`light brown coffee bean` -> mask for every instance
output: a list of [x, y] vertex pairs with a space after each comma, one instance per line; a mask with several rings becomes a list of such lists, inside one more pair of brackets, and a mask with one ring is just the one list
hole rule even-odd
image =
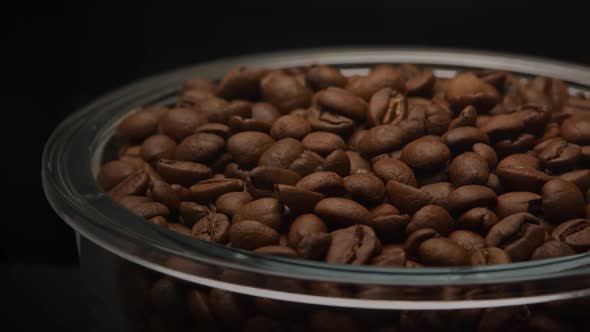
[[590, 117], [586, 114], [579, 114], [570, 117], [564, 121], [561, 125], [561, 131], [562, 137], [566, 140], [571, 143], [582, 145], [590, 145]]
[[329, 197], [323, 199], [316, 204], [314, 210], [317, 215], [330, 224], [345, 226], [359, 224], [367, 224], [371, 216], [368, 210], [363, 206], [353, 200], [342, 198]]
[[260, 222], [253, 220], [241, 220], [240, 222], [236, 222], [232, 224], [229, 231], [229, 235], [232, 246], [236, 248], [253, 250], [262, 247], [272, 245], [277, 245], [279, 242], [279, 234], [273, 229]]
[[177, 194], [171, 186], [166, 183], [162, 181], [151, 181], [148, 191], [148, 196], [154, 200], [163, 204], [171, 211], [176, 211], [178, 208], [180, 203], [180, 199]]
[[490, 230], [485, 239], [485, 243], [486, 247], [498, 247], [504, 249], [514, 262], [526, 260], [530, 258], [534, 250], [543, 243], [545, 236], [545, 232], [539, 219], [532, 215], [527, 213], [517, 213], [505, 218], [501, 220], [495, 225]]
[[326, 233], [328, 229], [325, 223], [317, 215], [313, 214], [302, 214], [294, 220], [289, 228], [288, 237], [288, 243], [290, 247], [295, 248], [299, 245], [300, 242], [306, 235], [314, 233]]
[[433, 238], [440, 237], [440, 234], [433, 229], [427, 228], [423, 228], [425, 229], [420, 229], [414, 232], [407, 237], [404, 244], [404, 249], [408, 257], [413, 258], [418, 257], [418, 250], [422, 243], [428, 239]]
[[295, 250], [288, 247], [277, 245], [270, 245], [272, 246], [267, 246], [258, 248], [254, 250], [254, 252], [265, 255], [282, 256], [282, 257], [295, 258], [297, 257], [297, 254]]
[[436, 205], [426, 205], [414, 213], [411, 220], [406, 229], [406, 234], [408, 235], [420, 229], [429, 228], [433, 229], [443, 236], [447, 236], [454, 227], [454, 220], [444, 208]]
[[577, 253], [565, 243], [555, 239], [553, 239], [544, 243], [536, 249], [531, 256], [531, 260], [554, 258], [573, 255]]
[[222, 244], [226, 244], [229, 240], [229, 235], [230, 223], [226, 215], [218, 213], [212, 213], [197, 221], [192, 228], [192, 236], [198, 239]]
[[407, 139], [408, 139], [407, 134], [399, 125], [380, 125], [372, 128], [367, 131], [360, 140], [358, 149], [363, 156], [372, 157], [383, 153], [387, 153], [402, 148]]
[[302, 143], [292, 138], [286, 138], [278, 141], [269, 146], [260, 157], [258, 161], [258, 166], [269, 166], [285, 168], [289, 168], [295, 160], [301, 156], [305, 149]]
[[466, 230], [455, 230], [448, 235], [448, 238], [456, 243], [462, 247], [470, 254], [475, 251], [485, 248], [485, 239], [480, 235], [474, 232]]
[[433, 198], [432, 204], [438, 205], [444, 207], [442, 208], [448, 209], [448, 197], [453, 190], [452, 184], [448, 182], [435, 182], [437, 183], [428, 184], [421, 187], [420, 186], [420, 190], [430, 194]]
[[499, 220], [495, 213], [489, 209], [484, 207], [475, 207], [464, 212], [459, 218], [456, 225], [458, 229], [466, 229], [474, 231], [480, 234], [486, 234]]
[[374, 126], [388, 124], [397, 124], [408, 116], [408, 105], [407, 100], [404, 95], [387, 87], [386, 87], [376, 92], [372, 97], [371, 97], [367, 113], [367, 117], [369, 125]]
[[316, 131], [308, 134], [303, 138], [302, 142], [305, 148], [312, 151], [317, 153], [322, 156], [326, 156], [336, 150], [341, 149], [343, 150], [346, 149], [346, 144], [343, 139], [339, 136], [333, 133], [327, 132]]
[[466, 72], [457, 75], [448, 81], [446, 88], [446, 97], [447, 99], [454, 109], [462, 109], [469, 105], [473, 105], [480, 109], [485, 110], [499, 102], [499, 93], [493, 86], [483, 81], [472, 73]]
[[236, 67], [227, 72], [217, 86], [216, 94], [221, 97], [227, 99], [233, 99], [242, 98], [250, 100], [253, 100], [258, 98], [260, 94], [260, 82], [262, 78], [268, 71], [268, 70], [260, 68], [254, 68]]
[[343, 179], [337, 174], [333, 172], [315, 172], [304, 177], [299, 181], [297, 182], [296, 187], [300, 189], [316, 192], [320, 193], [326, 196], [343, 196], [346, 192], [344, 185]]
[[472, 146], [472, 150], [487, 162], [489, 170], [493, 170], [496, 166], [498, 163], [498, 158], [496, 153], [493, 148], [486, 144], [482, 143], [477, 143]]
[[174, 108], [167, 111], [159, 121], [159, 127], [162, 133], [172, 138], [177, 142], [181, 142], [184, 138], [193, 134], [197, 128], [207, 122], [207, 118], [205, 114], [191, 109], [183, 108]]
[[328, 88], [317, 93], [316, 98], [319, 106], [328, 110], [356, 120], [364, 120], [367, 112], [367, 105], [366, 101], [347, 90], [337, 87], [328, 87]]
[[137, 215], [147, 219], [152, 218], [158, 216], [162, 216], [166, 217], [170, 214], [170, 210], [163, 204], [158, 202], [145, 202], [134, 205], [129, 211]]
[[261, 198], [245, 204], [240, 207], [235, 213], [232, 219], [232, 223], [242, 222], [244, 220], [256, 220], [261, 223], [276, 230], [280, 227], [284, 210], [283, 206], [277, 199], [268, 197], [269, 198]]
[[188, 227], [193, 227], [194, 224], [213, 212], [206, 206], [193, 202], [181, 202], [179, 205], [180, 222], [184, 225]]
[[165, 135], [154, 135], [149, 137], [145, 140], [141, 146], [140, 154], [143, 159], [148, 162], [152, 162], [156, 161], [161, 158], [167, 159], [171, 159], [173, 155], [176, 148], [176, 142], [169, 137]]
[[230, 218], [232, 218], [236, 211], [242, 206], [247, 203], [251, 202], [253, 199], [251, 195], [247, 192], [229, 192], [222, 195], [216, 200], [215, 204], [217, 212], [227, 215]]
[[460, 127], [452, 129], [445, 133], [442, 137], [442, 142], [448, 146], [453, 153], [457, 154], [466, 151], [470, 150], [474, 144], [479, 143], [489, 144], [489, 138], [484, 132], [479, 129], [475, 127], [467, 127]]
[[325, 197], [323, 194], [287, 185], [280, 184], [275, 186], [275, 190], [279, 201], [286, 205], [292, 213], [299, 214], [313, 211], [316, 204]]
[[397, 207], [403, 212], [408, 212], [412, 213], [427, 205], [432, 203], [434, 199], [430, 194], [414, 187], [393, 180], [389, 180], [386, 185], [386, 191], [389, 201]]
[[161, 159], [156, 162], [156, 169], [159, 175], [161, 175], [169, 184], [179, 184], [186, 187], [190, 186], [201, 180], [211, 177], [212, 173], [210, 168], [200, 163], [165, 159]]
[[448, 127], [448, 131], [449, 130], [460, 127], [477, 127], [477, 110], [473, 106], [469, 105], [462, 110], [456, 118], [452, 120]]
[[471, 265], [474, 266], [492, 265], [507, 264], [512, 262], [510, 257], [503, 249], [492, 247], [488, 247], [490, 248], [485, 248], [476, 250], [472, 252], [471, 257]]
[[494, 191], [486, 187], [478, 185], [466, 185], [457, 188], [448, 196], [449, 211], [455, 215], [459, 215], [464, 212], [475, 207], [487, 207], [494, 206], [496, 202], [497, 196]]
[[552, 234], [553, 237], [561, 241], [578, 252], [587, 252], [590, 248], [590, 221], [586, 219], [572, 219], [557, 225]]
[[250, 175], [253, 185], [261, 189], [273, 190], [275, 184], [295, 185], [301, 178], [298, 174], [290, 170], [277, 167], [261, 166], [255, 168], [251, 170]]
[[339, 149], [334, 151], [327, 156], [322, 164], [315, 170], [320, 171], [324, 171], [333, 172], [337, 174], [342, 177], [344, 177], [351, 174], [351, 165], [350, 158], [344, 150]]
[[378, 177], [385, 183], [392, 180], [411, 186], [416, 186], [417, 182], [413, 172], [411, 168], [406, 164], [402, 161], [390, 158], [383, 158], [376, 161], [373, 165], [373, 170]]
[[216, 157], [220, 155], [225, 146], [225, 140], [221, 137], [213, 134], [203, 133], [198, 133], [187, 137], [176, 147], [174, 154], [174, 159], [179, 160], [190, 161], [204, 163], [212, 161]]
[[333, 67], [325, 65], [314, 65], [307, 71], [306, 76], [306, 83], [312, 88], [317, 91], [318, 90], [325, 89], [331, 86], [338, 87], [344, 87], [347, 82], [346, 77], [343, 76], [338, 68]]
[[583, 194], [575, 185], [567, 181], [558, 178], [547, 181], [542, 188], [542, 205], [544, 214], [547, 220], [556, 224], [571, 219], [579, 218], [584, 216], [585, 203]]
[[148, 174], [142, 169], [140, 169], [135, 171], [135, 172], [128, 176], [108, 192], [109, 196], [115, 200], [118, 198], [125, 196], [134, 195], [143, 196], [146, 192], [149, 185], [150, 180]]
[[231, 192], [240, 192], [244, 190], [244, 181], [239, 179], [223, 178], [214, 179], [202, 180], [190, 187], [191, 195], [191, 200], [201, 203], [208, 203], [213, 202], [222, 195]]
[[422, 263], [428, 266], [463, 266], [470, 265], [470, 255], [465, 249], [450, 239], [438, 237], [440, 238], [431, 238], [424, 241], [418, 248], [418, 253]]
[[304, 137], [312, 131], [311, 125], [307, 119], [303, 117], [298, 116], [289, 114], [290, 115], [285, 115], [277, 119], [272, 125], [270, 132], [271, 135], [274, 139], [279, 140], [285, 138], [289, 138], [300, 139]]
[[439, 167], [445, 164], [450, 158], [450, 151], [448, 147], [439, 141], [431, 140], [417, 139], [404, 146], [401, 155], [401, 160], [411, 167], [416, 169], [425, 170], [431, 170]]
[[153, 112], [142, 110], [126, 117], [117, 127], [116, 134], [121, 137], [136, 141], [139, 141], [156, 133], [159, 117]]
[[349, 135], [353, 130], [355, 126], [355, 121], [347, 117], [335, 113], [328, 110], [316, 107], [312, 107], [309, 111], [307, 117], [311, 125], [313, 130], [317, 131], [321, 131], [330, 132], [341, 135]]
[[541, 196], [534, 193], [526, 192], [510, 192], [505, 194], [498, 196], [495, 212], [498, 218], [502, 219], [516, 213], [523, 212], [527, 212], [532, 214], [536, 214], [540, 212], [542, 199]]
[[483, 185], [487, 183], [489, 175], [489, 171], [487, 162], [477, 154], [473, 152], [466, 152], [454, 158], [450, 164], [449, 169], [449, 176], [452, 183], [457, 187], [472, 184]]
[[538, 154], [538, 158], [543, 168], [556, 172], [558, 172], [571, 169], [575, 167], [581, 154], [581, 149], [579, 145], [568, 142], [562, 139], [556, 139], [551, 142]]
[[353, 199], [359, 202], [369, 204], [376, 204], [382, 202], [385, 196], [385, 187], [382, 181], [374, 175], [366, 173], [368, 174], [356, 174], [345, 177], [343, 180], [344, 187], [351, 197]]
[[332, 239], [331, 243], [326, 255], [326, 262], [337, 264], [344, 264], [361, 265], [366, 263], [375, 255], [379, 253], [381, 249], [381, 245], [372, 228], [364, 225], [354, 225], [347, 228], [339, 229], [331, 233]]
[[120, 183], [126, 178], [135, 172], [137, 169], [134, 165], [118, 160], [113, 160], [102, 165], [97, 176], [97, 183], [102, 189], [106, 191], [110, 190]]
[[582, 192], [590, 188], [590, 169], [580, 169], [561, 174], [559, 177], [562, 179], [570, 182], [577, 186]]
[[267, 134], [259, 132], [241, 132], [230, 137], [227, 142], [227, 149], [231, 154], [234, 161], [244, 167], [254, 167], [267, 148], [269, 148], [275, 141]]
[[293, 77], [280, 72], [271, 72], [262, 79], [260, 83], [262, 99], [272, 104], [285, 113], [291, 110], [299, 108], [305, 108], [309, 106], [313, 92]]

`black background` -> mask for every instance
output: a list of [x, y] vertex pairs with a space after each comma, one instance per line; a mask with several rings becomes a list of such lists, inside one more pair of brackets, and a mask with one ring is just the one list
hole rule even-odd
[[114, 5], [81, 1], [43, 7], [33, 4], [11, 24], [9, 40], [15, 43], [3, 51], [8, 69], [17, 69], [7, 82], [17, 89], [10, 96], [18, 102], [10, 116], [17, 116], [17, 126], [6, 126], [5, 134], [24, 143], [9, 142], [17, 150], [3, 160], [19, 160], [20, 164], [8, 163], [15, 173], [3, 182], [20, 195], [6, 207], [14, 217], [6, 218], [0, 249], [0, 261], [13, 272], [9, 274], [26, 292], [16, 295], [16, 313], [28, 313], [18, 305], [30, 307], [30, 300], [51, 322], [42, 326], [68, 329], [82, 321], [67, 313], [79, 289], [74, 285], [68, 290], [75, 295], [59, 297], [61, 309], [43, 303], [42, 287], [24, 287], [31, 279], [18, 274], [46, 273], [45, 287], [75, 283], [75, 277], [58, 271], [75, 271], [77, 259], [73, 233], [52, 211], [45, 199], [40, 183], [40, 162], [43, 145], [53, 128], [70, 113], [103, 93], [140, 78], [174, 68], [221, 57], [256, 52], [313, 47], [356, 45], [404, 45], [456, 47], [511, 52], [548, 57], [590, 65], [589, 31], [585, 9], [559, 2], [518, 2], [504, 6], [495, 1], [433, 1], [391, 2], [356, 1], [353, 5], [336, 2], [279, 2], [235, 5], [229, 2], [120, 2]]

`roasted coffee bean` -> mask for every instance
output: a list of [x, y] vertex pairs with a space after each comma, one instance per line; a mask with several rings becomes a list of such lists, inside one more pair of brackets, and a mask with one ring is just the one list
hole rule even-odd
[[408, 135], [403, 128], [398, 125], [380, 125], [372, 128], [367, 131], [360, 140], [358, 149], [361, 154], [368, 157], [372, 157], [383, 153], [387, 153], [402, 148], [404, 143], [409, 140]]
[[553, 237], [561, 241], [578, 252], [584, 252], [590, 250], [590, 221], [586, 219], [573, 219], [559, 224], [554, 230], [552, 234]]
[[311, 125], [313, 130], [318, 131], [323, 131], [330, 132], [342, 135], [349, 135], [353, 131], [355, 124], [354, 120], [336, 113], [328, 111], [324, 109], [319, 109], [313, 106], [309, 111], [309, 113], [307, 117]]
[[374, 229], [380, 239], [385, 240], [399, 239], [403, 237], [404, 231], [410, 220], [410, 216], [406, 214], [400, 214], [399, 210], [392, 205], [388, 204], [381, 204], [370, 210], [371, 217], [370, 222], [367, 224]]
[[462, 109], [469, 105], [473, 105], [482, 110], [486, 110], [490, 108], [494, 105], [499, 102], [499, 93], [493, 86], [483, 81], [472, 73], [467, 72], [456, 75], [454, 78], [450, 79], [446, 87], [446, 98], [454, 109]]
[[108, 192], [109, 196], [116, 200], [116, 199], [124, 196], [135, 195], [143, 196], [146, 192], [150, 181], [148, 174], [141, 168], [128, 176]]
[[127, 178], [129, 176], [134, 173], [137, 169], [134, 165], [118, 160], [113, 160], [102, 165], [97, 176], [97, 182], [102, 189], [106, 191], [110, 190]]
[[418, 257], [418, 252], [419, 248], [423, 242], [429, 239], [434, 238], [440, 237], [439, 233], [433, 229], [428, 228], [424, 228], [416, 231], [409, 235], [406, 239], [404, 245], [404, 249], [408, 256], [412, 258]]
[[191, 109], [183, 108], [174, 108], [167, 111], [159, 121], [159, 127], [162, 133], [172, 138], [177, 142], [181, 142], [184, 138], [193, 134], [197, 128], [207, 122], [207, 118], [205, 114]]
[[211, 161], [220, 154], [225, 146], [225, 140], [221, 137], [213, 134], [205, 133], [198, 133], [187, 137], [175, 148], [174, 157], [177, 160], [191, 161], [205, 163]]
[[474, 232], [466, 230], [457, 230], [452, 232], [448, 236], [448, 238], [456, 243], [462, 247], [470, 254], [475, 251], [485, 248], [485, 239], [480, 235]]
[[179, 184], [183, 186], [190, 186], [201, 180], [211, 177], [212, 173], [210, 168], [202, 164], [193, 162], [169, 160], [170, 159], [161, 159], [156, 162], [156, 170], [169, 184]]
[[491, 228], [485, 239], [485, 243], [486, 247], [498, 247], [504, 249], [514, 262], [526, 260], [530, 258], [534, 250], [542, 244], [545, 238], [545, 233], [544, 229], [541, 225], [541, 221], [533, 215], [526, 213], [517, 213], [503, 219]]
[[578, 114], [570, 117], [564, 121], [561, 125], [561, 133], [564, 139], [571, 143], [582, 145], [590, 145], [590, 117], [586, 114]]
[[314, 209], [315, 213], [324, 220], [331, 224], [336, 225], [345, 226], [359, 224], [368, 224], [370, 217], [370, 213], [365, 207], [352, 200], [343, 198], [330, 197], [323, 199], [317, 203]]
[[220, 213], [226, 214], [229, 218], [233, 217], [234, 213], [242, 206], [247, 203], [251, 202], [253, 199], [251, 195], [247, 192], [230, 192], [220, 196], [215, 202], [216, 210]]
[[397, 124], [408, 116], [408, 107], [407, 100], [404, 95], [387, 87], [376, 92], [371, 98], [367, 113], [368, 123], [373, 126], [388, 124]]
[[344, 150], [339, 150], [334, 151], [324, 158], [324, 162], [315, 170], [320, 171], [324, 171], [333, 172], [337, 174], [342, 177], [344, 177], [351, 174], [351, 165], [350, 158]]
[[170, 214], [170, 210], [164, 204], [157, 202], [143, 202], [145, 203], [140, 203], [134, 206], [129, 210], [136, 215], [147, 219], [152, 218], [158, 216], [167, 216]]
[[513, 262], [510, 257], [503, 249], [492, 247], [475, 250], [471, 254], [471, 266], [493, 265], [506, 264]]
[[465, 212], [461, 215], [457, 221], [456, 227], [460, 229], [466, 229], [474, 231], [480, 234], [485, 234], [498, 222], [498, 218], [494, 212], [487, 208], [483, 207], [475, 207]]
[[162, 158], [167, 159], [172, 158], [177, 145], [176, 142], [169, 137], [165, 135], [155, 135], [147, 138], [143, 143], [141, 147], [140, 154], [143, 159], [148, 162], [153, 162], [158, 160]]
[[280, 139], [287, 138], [301, 139], [311, 132], [312, 128], [308, 120], [302, 117], [295, 115], [284, 115], [276, 120], [272, 125], [270, 132], [272, 137], [278, 140]]
[[448, 131], [449, 130], [460, 127], [476, 127], [477, 123], [477, 110], [473, 106], [469, 105], [462, 110], [456, 118], [452, 120], [448, 127]]
[[452, 183], [457, 187], [465, 185], [474, 184], [483, 185], [487, 183], [489, 175], [488, 162], [474, 152], [466, 152], [454, 158], [450, 164], [449, 169], [449, 176]]
[[306, 83], [315, 90], [325, 89], [332, 86], [337, 87], [343, 87], [346, 85], [347, 81], [346, 77], [343, 76], [338, 68], [333, 67], [325, 65], [314, 65], [307, 71], [306, 76]]
[[420, 186], [420, 190], [429, 194], [433, 197], [432, 204], [441, 206], [446, 209], [448, 209], [448, 197], [453, 190], [452, 184], [448, 182], [438, 182], [436, 183], [428, 184], [421, 187]]
[[298, 188], [294, 186], [284, 185], [280, 184], [275, 186], [275, 190], [279, 201], [287, 206], [293, 214], [298, 214], [312, 212], [316, 204], [325, 197], [323, 194], [303, 189]]
[[269, 71], [265, 69], [251, 69], [243, 67], [238, 67], [229, 70], [218, 84], [216, 94], [222, 98], [231, 99], [243, 98], [252, 100], [258, 98], [260, 91], [260, 81], [264, 75]]
[[365, 173], [370, 172], [371, 168], [371, 164], [357, 152], [353, 151], [346, 151], [347, 156], [348, 155], [350, 163], [350, 174]]
[[405, 89], [407, 94], [411, 96], [426, 96], [430, 95], [433, 88], [435, 84], [436, 79], [432, 72], [426, 71], [418, 74], [408, 79], [405, 84]]
[[417, 139], [404, 146], [401, 155], [401, 160], [411, 167], [416, 169], [425, 170], [431, 170], [443, 166], [450, 158], [450, 151], [447, 146], [436, 139], [431, 140]]
[[396, 159], [390, 158], [382, 158], [373, 163], [373, 170], [378, 177], [385, 183], [391, 180], [394, 180], [403, 184], [411, 186], [416, 186], [417, 182], [414, 174], [411, 168], [406, 164], [402, 161]]
[[558, 223], [571, 219], [579, 218], [584, 216], [585, 203], [583, 194], [575, 185], [565, 180], [556, 178], [546, 182], [542, 189], [542, 206], [545, 217], [551, 222]]
[[561, 257], [570, 255], [574, 255], [576, 252], [566, 244], [558, 240], [553, 239], [548, 241], [544, 243], [535, 250], [531, 256], [531, 260], [534, 260], [552, 258]]
[[406, 254], [404, 250], [403, 245], [383, 245], [381, 252], [378, 256], [373, 257], [370, 264], [375, 266], [390, 267], [403, 267], [406, 262]]
[[315, 170], [317, 170], [324, 161], [322, 157], [316, 153], [311, 151], [303, 151], [291, 164], [288, 168], [303, 177], [310, 174]]
[[451, 213], [458, 215], [470, 209], [477, 207], [490, 207], [496, 204], [497, 195], [494, 191], [486, 187], [478, 185], [466, 185], [457, 188], [451, 192], [448, 198], [448, 205]]
[[208, 203], [213, 202], [222, 195], [231, 192], [239, 192], [244, 190], [244, 183], [241, 179], [221, 178], [212, 178], [214, 179], [202, 180], [190, 187], [191, 195], [191, 200], [201, 203]]
[[268, 147], [260, 157], [258, 161], [258, 166], [269, 166], [285, 168], [289, 168], [296, 159], [299, 158], [304, 151], [304, 147], [302, 143], [292, 138], [285, 138], [274, 143]]
[[182, 87], [183, 91], [194, 90], [205, 91], [213, 93], [215, 90], [215, 85], [211, 80], [203, 78], [197, 77], [196, 78], [190, 79], [184, 82], [183, 83]]
[[358, 120], [363, 120], [366, 115], [368, 106], [365, 100], [344, 89], [336, 87], [328, 87], [328, 88], [319, 92], [316, 96], [318, 105], [323, 108], [350, 118]]
[[227, 216], [223, 214], [217, 213], [208, 214], [208, 215], [196, 222], [192, 228], [192, 236], [198, 239], [209, 241], [222, 244], [226, 244], [229, 240], [229, 235], [230, 223]]
[[561, 174], [559, 177], [564, 180], [568, 181], [574, 184], [582, 191], [584, 191], [590, 188], [590, 169], [579, 169], [581, 170], [576, 170]]
[[382, 181], [374, 175], [366, 173], [368, 174], [356, 174], [345, 177], [343, 180], [344, 187], [352, 199], [369, 205], [379, 203], [383, 201], [385, 194], [385, 187]]
[[428, 266], [461, 266], [470, 265], [470, 257], [468, 251], [461, 246], [450, 239], [444, 238], [431, 238], [426, 240], [419, 246], [418, 251], [422, 263]]
[[562, 171], [574, 168], [576, 165], [581, 153], [581, 148], [577, 145], [566, 141], [562, 139], [553, 140], [538, 154], [538, 158], [543, 168], [553, 171]]
[[265, 255], [270, 255], [286, 257], [292, 258], [296, 258], [298, 256], [297, 255], [296, 251], [288, 247], [277, 245], [270, 245], [272, 246], [267, 246], [258, 248], [254, 250], [254, 252]]
[[539, 192], [545, 182], [552, 178], [551, 176], [543, 172], [538, 170], [539, 164], [538, 160], [533, 156], [526, 154], [514, 154], [502, 160], [498, 165], [496, 169], [496, 173], [505, 188], [512, 191], [522, 191]]
[[502, 219], [516, 213], [525, 212], [536, 214], [540, 212], [541, 208], [542, 197], [534, 193], [526, 192], [510, 192], [505, 194], [498, 196], [495, 212], [498, 218]]
[[488, 165], [488, 170], [493, 170], [496, 166], [498, 163], [498, 158], [496, 152], [489, 145], [482, 143], [477, 143], [472, 146], [473, 151], [486, 161]]
[[207, 206], [201, 205], [197, 203], [191, 202], [181, 202], [179, 205], [179, 210], [180, 220], [182, 224], [191, 227], [198, 221], [212, 213], [212, 212]]
[[370, 75], [349, 78], [346, 89], [366, 100], [367, 100], [375, 93], [381, 89], [387, 87], [397, 91], [403, 91], [405, 87], [405, 83], [399, 71], [395, 68], [391, 66], [382, 66], [375, 70], [371, 71]]
[[361, 265], [366, 263], [375, 255], [379, 253], [381, 249], [381, 245], [372, 228], [364, 225], [354, 225], [349, 227], [337, 230], [331, 233], [332, 239], [331, 243], [326, 255], [326, 262], [331, 263]]
[[525, 124], [523, 119], [519, 117], [514, 113], [508, 114], [501, 114], [495, 115], [488, 119], [480, 128], [481, 130], [491, 138], [491, 140], [496, 141], [507, 138], [513, 137], [517, 135], [522, 132], [525, 128]]
[[273, 229], [260, 222], [253, 220], [242, 220], [232, 224], [229, 230], [229, 236], [232, 246], [236, 248], [253, 250], [261, 247], [273, 245], [278, 245], [279, 241], [279, 234]]
[[228, 122], [229, 128], [231, 128], [231, 131], [235, 133], [245, 131], [255, 131], [267, 133], [271, 131], [272, 124], [262, 120], [253, 118], [245, 118], [238, 116], [232, 116]]
[[152, 222], [164, 228], [168, 229], [169, 227], [168, 221], [167, 221], [165, 217], [161, 216], [157, 216], [149, 219]]
[[282, 204], [277, 199], [268, 197], [269, 198], [261, 198], [245, 204], [240, 207], [235, 213], [232, 219], [232, 223], [240, 222], [243, 220], [256, 220], [274, 229], [278, 229], [281, 224], [284, 208]]
[[288, 243], [290, 247], [295, 248], [299, 245], [300, 242], [306, 235], [314, 233], [323, 233], [327, 232], [327, 227], [325, 223], [318, 216], [314, 214], [304, 214], [299, 216], [294, 220], [289, 228], [288, 239]]
[[436, 205], [426, 205], [414, 213], [410, 222], [407, 226], [406, 231], [408, 235], [420, 229], [429, 228], [436, 230], [440, 235], [447, 236], [454, 227], [454, 220], [444, 208]]
[[169, 223], [169, 229], [173, 231], [187, 236], [191, 236], [191, 229], [188, 227], [182, 224], [178, 223]]
[[162, 181], [152, 181], [149, 187], [148, 192], [148, 196], [154, 200], [163, 204], [171, 211], [176, 211], [178, 208], [180, 203], [180, 199], [178, 195], [171, 186], [166, 183]]
[[412, 213], [427, 205], [432, 203], [434, 199], [430, 194], [414, 187], [393, 180], [389, 180], [386, 185], [386, 191], [389, 201], [397, 207], [403, 212], [408, 212]]
[[131, 140], [138, 141], [155, 134], [158, 126], [159, 118], [156, 113], [144, 110], [128, 115], [117, 127], [116, 132], [117, 135]]
[[322, 195], [329, 196], [343, 196], [346, 192], [344, 185], [343, 179], [337, 174], [333, 172], [315, 172], [304, 177], [299, 181], [297, 182], [296, 187], [300, 189], [321, 193]]
[[261, 166], [255, 168], [251, 170], [250, 175], [253, 185], [260, 189], [264, 189], [273, 190], [275, 184], [279, 184], [294, 185], [298, 183], [301, 178], [298, 174], [290, 170], [277, 167]]
[[295, 78], [280, 72], [272, 72], [263, 78], [260, 83], [262, 99], [274, 105], [284, 113], [297, 108], [309, 107], [312, 95], [312, 91], [310, 90]]
[[227, 142], [227, 150], [231, 153], [233, 160], [241, 166], [246, 167], [254, 167], [267, 148], [269, 148], [275, 141], [267, 134], [259, 132], [241, 132], [230, 137]]
[[489, 144], [489, 139], [487, 135], [482, 131], [479, 128], [466, 126], [452, 129], [445, 133], [442, 137], [442, 142], [447, 145], [452, 152], [457, 154], [466, 151], [470, 150], [473, 145], [479, 143]]
[[333, 133], [327, 132], [316, 131], [309, 134], [304, 137], [302, 141], [304, 147], [307, 149], [317, 153], [322, 156], [326, 156], [336, 150], [341, 149], [346, 149], [346, 144], [343, 139], [339, 136]]

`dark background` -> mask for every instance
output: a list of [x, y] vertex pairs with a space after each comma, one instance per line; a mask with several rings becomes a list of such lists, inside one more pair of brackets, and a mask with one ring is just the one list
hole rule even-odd
[[[299, 48], [353, 45], [408, 45], [468, 48], [530, 54], [590, 65], [590, 45], [585, 10], [559, 2], [524, 2], [503, 6], [495, 1], [439, 1], [431, 0], [401, 4], [391, 1], [376, 2], [358, 1], [350, 5], [337, 2], [277, 2], [273, 4], [237, 5], [227, 2], [205, 3], [201, 1], [179, 4], [172, 1], [152, 2], [148, 1], [118, 3], [112, 6], [81, 1], [44, 8], [34, 5], [35, 17], [27, 10], [12, 26], [14, 46], [2, 52], [12, 58], [8, 65], [19, 69], [14, 78], [18, 89], [13, 94], [19, 103], [12, 113], [24, 117], [4, 132], [19, 130], [18, 136], [31, 146], [19, 147], [13, 156], [24, 163], [11, 165], [21, 175], [4, 180], [23, 197], [11, 202], [9, 210], [24, 217], [3, 221], [6, 226], [0, 250], [0, 260], [8, 270], [8, 278], [15, 283], [12, 309], [25, 316], [32, 309], [41, 312], [41, 317], [26, 324], [74, 331], [83, 321], [83, 310], [74, 304], [81, 296], [76, 270], [77, 258], [73, 232], [55, 215], [46, 201], [40, 185], [40, 161], [43, 145], [53, 128], [69, 114], [98, 96], [140, 78], [174, 68], [221, 57], [247, 53]], [[46, 281], [42, 284], [30, 285], [40, 276]]]

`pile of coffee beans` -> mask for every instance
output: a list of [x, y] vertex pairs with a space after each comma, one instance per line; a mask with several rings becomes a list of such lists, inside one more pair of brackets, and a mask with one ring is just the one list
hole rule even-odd
[[117, 140], [123, 142], [117, 159], [106, 162], [99, 171], [96, 182], [115, 200], [134, 213], [162, 226], [198, 239], [266, 254], [344, 264], [408, 267], [488, 265], [565, 256], [590, 251], [590, 97], [582, 93], [570, 94], [564, 81], [540, 76], [526, 80], [514, 74], [495, 70], [473, 70], [460, 72], [451, 78], [436, 77], [431, 70], [410, 64], [379, 64], [364, 75], [345, 76], [338, 68], [324, 65], [279, 69], [234, 68], [218, 82], [197, 78], [185, 82], [175, 105], [162, 106], [152, 105], [126, 117], [116, 129]]

